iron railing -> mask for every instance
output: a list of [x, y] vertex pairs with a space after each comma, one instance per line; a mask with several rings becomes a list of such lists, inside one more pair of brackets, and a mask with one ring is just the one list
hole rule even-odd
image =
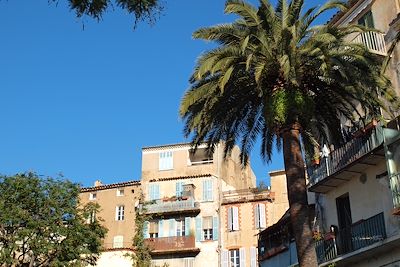
[[309, 186], [313, 186], [320, 181], [339, 171], [348, 165], [370, 152], [377, 147], [382, 144], [383, 140], [383, 128], [379, 126], [370, 131], [369, 133], [353, 139], [346, 143], [342, 146], [334, 150], [326, 157], [321, 158], [320, 164], [318, 165], [311, 166], [311, 164], [307, 164], [307, 171], [310, 183]]
[[379, 213], [379, 214], [351, 225], [351, 227], [342, 229], [335, 233], [330, 233], [328, 238], [316, 241], [315, 244], [318, 262], [322, 263], [333, 259], [340, 255], [346, 254], [360, 249], [369, 246], [386, 238], [385, 222], [383, 213]]
[[254, 189], [248, 189], [234, 190], [224, 191], [223, 194], [222, 199], [222, 203], [228, 203], [242, 201], [250, 201], [260, 199], [264, 199], [273, 198], [274, 194], [268, 189], [263, 190], [259, 190], [256, 188], [252, 188]]
[[146, 207], [146, 213], [150, 214], [155, 213], [162, 213], [175, 212], [199, 209], [199, 203], [195, 202], [193, 198], [191, 198], [187, 200], [167, 201], [159, 200], [153, 200], [156, 202], [151, 204], [146, 204], [145, 209]]
[[368, 32], [364, 32], [357, 35], [353, 40], [354, 43], [364, 44], [371, 52], [382, 55], [386, 56], [387, 52], [385, 43], [384, 34], [377, 32], [370, 31]]
[[145, 239], [146, 244], [149, 246], [152, 251], [171, 251], [178, 250], [191, 249], [196, 248], [195, 243], [195, 237], [191, 235], [187, 236], [183, 236], [167, 237], [153, 238], [149, 238]]

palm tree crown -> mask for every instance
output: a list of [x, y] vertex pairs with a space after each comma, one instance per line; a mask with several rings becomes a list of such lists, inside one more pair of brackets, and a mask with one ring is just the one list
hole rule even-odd
[[384, 108], [380, 95], [392, 100], [389, 80], [380, 74], [379, 63], [380, 59], [360, 44], [346, 42], [347, 35], [365, 30], [357, 25], [337, 28], [329, 24], [311, 27], [317, 17], [327, 10], [333, 8], [345, 9], [345, 5], [339, 1], [328, 2], [318, 10], [313, 8], [303, 12], [303, 0], [294, 0], [289, 3], [284, 0], [279, 1], [275, 9], [267, 0], [260, 0], [258, 8], [239, 0], [229, 0], [226, 4], [225, 12], [239, 15], [239, 19], [232, 23], [199, 29], [193, 34], [194, 38], [217, 42], [219, 46], [201, 55], [190, 81], [192, 86], [186, 93], [181, 103], [180, 114], [185, 120], [185, 135], [194, 134], [194, 145], [206, 140], [212, 145], [221, 140], [226, 140], [226, 152], [230, 151], [237, 140], [241, 143], [242, 163], [246, 164], [249, 152], [258, 136], [262, 137], [261, 154], [267, 162], [271, 160], [273, 144], [280, 148], [281, 144], [280, 132], [283, 128], [296, 122], [300, 124], [302, 129], [302, 139], [306, 148], [310, 150], [317, 140], [324, 138], [339, 142], [341, 137], [340, 118], [346, 118], [352, 122], [367, 116], [379, 116], [379, 107]]

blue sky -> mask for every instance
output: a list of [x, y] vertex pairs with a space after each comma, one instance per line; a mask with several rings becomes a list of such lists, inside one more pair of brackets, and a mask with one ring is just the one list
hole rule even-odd
[[[232, 17], [223, 14], [224, 1], [218, 0], [188, 1], [166, 1], [164, 14], [154, 26], [141, 24], [133, 31], [133, 18], [119, 10], [106, 14], [100, 24], [90, 19], [76, 19], [62, 0], [57, 6], [45, 0], [33, 1], [12, 1], [0, 1], [0, 126], [0, 173], [10, 175], [18, 172], [35, 171], [40, 174], [54, 176], [61, 172], [67, 178], [87, 186], [99, 179], [106, 183], [111, 183], [140, 178], [141, 158], [141, 148], [145, 146], [190, 141], [184, 139], [182, 133], [183, 124], [178, 115], [179, 102], [188, 85], [188, 80], [198, 56], [213, 44], [191, 39], [192, 32], [200, 27], [232, 21]], [[255, 147], [251, 160], [255, 172], [259, 181], [265, 180], [269, 171], [283, 168], [282, 156], [277, 152], [272, 163], [267, 165], [260, 160], [258, 147]], [[320, 4], [324, 0], [310, 1], [313, 5]]]

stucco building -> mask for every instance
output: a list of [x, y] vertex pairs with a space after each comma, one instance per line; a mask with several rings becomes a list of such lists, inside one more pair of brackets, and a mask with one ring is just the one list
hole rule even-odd
[[103, 220], [102, 224], [108, 229], [106, 236], [103, 242], [104, 251], [97, 263], [97, 266], [102, 266], [106, 267], [111, 266], [128, 267], [132, 266], [131, 260], [123, 255], [127, 253], [132, 253], [132, 242], [135, 231], [135, 210], [138, 206], [141, 193], [140, 181], [130, 181], [105, 185], [98, 181], [91, 187], [86, 187], [81, 189], [80, 198], [81, 204], [84, 205], [90, 202], [94, 202], [99, 204], [101, 208], [100, 213], [93, 215]]
[[153, 264], [162, 266], [165, 262], [171, 266], [193, 267], [202, 266], [220, 266], [220, 254], [221, 240], [220, 236], [222, 192], [230, 190], [241, 190], [255, 187], [255, 177], [249, 165], [243, 169], [240, 164], [239, 157], [239, 150], [236, 146], [227, 160], [223, 158], [223, 145], [218, 145], [212, 154], [207, 153], [205, 146], [201, 146], [194, 152], [189, 144], [182, 144], [166, 145], [142, 148], [142, 186], [145, 198], [145, 208], [147, 213], [153, 217], [146, 225], [145, 237], [152, 248]]

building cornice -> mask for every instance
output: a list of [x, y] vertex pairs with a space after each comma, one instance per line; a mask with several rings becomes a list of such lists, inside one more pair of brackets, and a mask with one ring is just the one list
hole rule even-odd
[[177, 180], [190, 179], [194, 179], [208, 177], [215, 177], [214, 175], [210, 174], [202, 174], [198, 175], [182, 176], [165, 177], [150, 179], [149, 182], [159, 182], [164, 181]]
[[129, 181], [104, 185], [89, 187], [84, 187], [80, 189], [80, 191], [81, 193], [86, 192], [90, 192], [94, 191], [105, 190], [109, 189], [125, 187], [130, 186], [140, 186], [141, 184], [141, 182], [136, 180], [131, 180], [133, 181]]

